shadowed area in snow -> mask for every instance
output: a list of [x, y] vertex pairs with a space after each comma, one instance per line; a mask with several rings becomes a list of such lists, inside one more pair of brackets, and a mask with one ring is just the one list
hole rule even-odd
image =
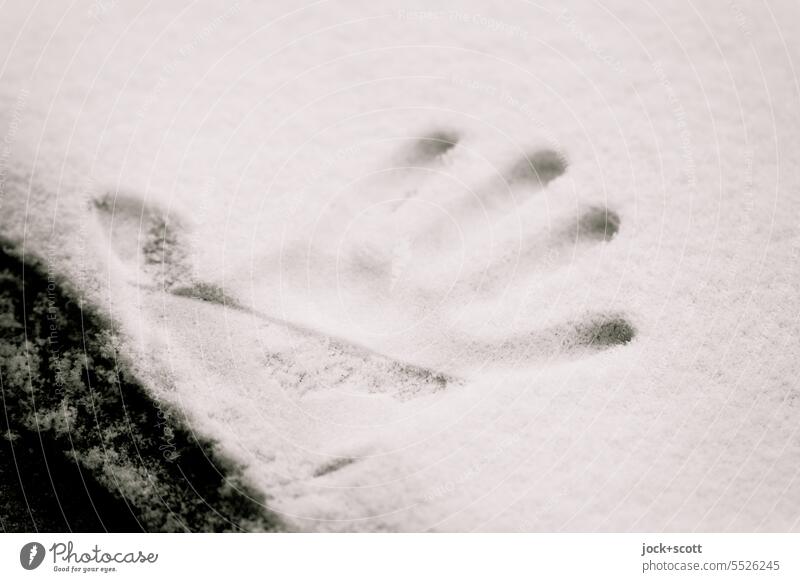
[[541, 186], [545, 186], [554, 179], [562, 175], [566, 171], [568, 164], [565, 157], [561, 154], [553, 150], [547, 149], [539, 150], [519, 161], [512, 169], [509, 176], [510, 182], [525, 182], [535, 184]]
[[436, 160], [454, 148], [460, 139], [456, 132], [449, 130], [436, 130], [425, 136], [420, 138], [414, 143], [411, 151], [408, 156], [409, 162], [413, 164], [424, 164]]
[[24, 263], [10, 244], [4, 244], [0, 256], [0, 384], [4, 414], [0, 419], [3, 442], [0, 464], [0, 523], [5, 531], [210, 531], [273, 530], [281, 527], [278, 519], [264, 510], [264, 499], [242, 479], [240, 467], [216, 452], [214, 443], [187, 430], [183, 414], [164, 403], [155, 402], [131, 373], [124, 357], [117, 351], [119, 340], [106, 318], [80, 303], [76, 295], [41, 263], [26, 256]]

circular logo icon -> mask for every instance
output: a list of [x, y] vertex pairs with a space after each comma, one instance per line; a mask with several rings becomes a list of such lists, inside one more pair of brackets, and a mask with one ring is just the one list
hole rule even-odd
[[33, 570], [40, 566], [45, 557], [45, 549], [43, 545], [37, 542], [30, 542], [23, 546], [20, 552], [20, 562], [23, 568], [27, 570]]

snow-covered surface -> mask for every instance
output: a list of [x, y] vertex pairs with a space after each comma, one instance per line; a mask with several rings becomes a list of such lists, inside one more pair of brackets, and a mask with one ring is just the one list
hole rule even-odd
[[[799, 10], [795, 2], [668, 3], [391, 2], [133, 3], [102, 0], [81, 5], [5, 3], [0, 26], [0, 130], [2, 134], [2, 232], [43, 257], [122, 323], [142, 377], [157, 396], [183, 408], [201, 433], [216, 438], [295, 528], [330, 530], [800, 530], [800, 428], [798, 291], [800, 286], [800, 91], [797, 76]], [[147, 237], [166, 223], [174, 293], [157, 291], [162, 273], [145, 264]], [[602, 349], [584, 346], [587, 328], [625, 321], [636, 331], [632, 341]], [[520, 160], [555, 151], [567, 168], [552, 180], [520, 175]], [[186, 297], [198, 283], [219, 286], [234, 308]], [[575, 226], [599, 210], [614, 236]]]

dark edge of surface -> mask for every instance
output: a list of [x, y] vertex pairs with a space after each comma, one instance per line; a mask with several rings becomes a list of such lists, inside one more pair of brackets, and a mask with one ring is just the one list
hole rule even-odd
[[0, 238], [0, 531], [41, 532], [276, 531], [285, 529], [279, 518], [265, 509], [265, 499], [244, 481], [241, 468], [217, 452], [215, 443], [193, 433], [179, 410], [153, 399], [132, 374], [125, 358], [118, 352], [119, 339], [111, 323], [96, 309], [82, 305], [68, 283], [50, 273], [41, 260], [21, 256], [16, 247]]

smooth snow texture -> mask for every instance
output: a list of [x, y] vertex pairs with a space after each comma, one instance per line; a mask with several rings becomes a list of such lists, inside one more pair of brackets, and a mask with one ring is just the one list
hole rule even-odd
[[5, 8], [0, 33], [3, 152], [2, 231], [51, 263], [122, 323], [144, 379], [158, 397], [180, 404], [201, 431], [247, 465], [247, 474], [295, 528], [317, 530], [800, 530], [798, 356], [800, 90], [795, 73], [798, 7], [793, 2], [648, 5], [636, 2], [576, 3], [318, 2], [307, 6], [275, 1], [231, 4], [163, 2], [145, 6], [108, 2], [34, 8], [21, 1]]

